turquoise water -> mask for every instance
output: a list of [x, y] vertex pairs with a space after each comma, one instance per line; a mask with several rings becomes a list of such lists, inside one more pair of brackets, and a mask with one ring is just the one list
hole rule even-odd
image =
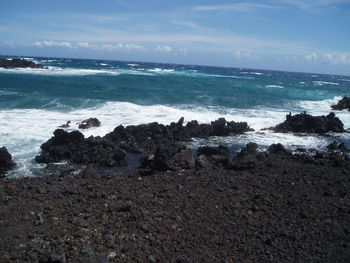
[[[290, 112], [295, 113], [306, 111], [315, 115], [330, 113], [330, 106], [343, 96], [350, 96], [350, 76], [343, 76], [282, 72], [261, 70], [183, 65], [93, 60], [83, 60], [48, 58], [27, 58], [50, 68], [48, 69], [0, 69], [0, 143], [8, 148], [19, 164], [12, 176], [31, 175], [42, 168], [34, 162], [34, 157], [40, 150], [40, 145], [50, 137], [57, 126], [71, 120], [73, 124], [71, 130], [77, 128], [77, 122], [90, 117], [98, 117], [102, 122], [102, 127], [84, 131], [84, 135], [103, 135], [119, 124], [128, 125], [155, 121], [166, 123], [177, 120], [183, 115], [187, 121], [195, 119], [201, 122], [207, 122], [223, 116], [228, 120], [245, 121], [257, 131], [234, 138], [225, 138], [223, 142], [214, 140], [199, 143], [222, 143], [242, 145], [249, 141], [255, 141], [264, 146], [279, 141], [290, 147], [305, 146], [324, 147], [330, 140], [335, 139], [349, 143], [347, 135], [329, 137], [284, 135], [258, 131], [262, 128], [272, 126], [284, 120], [286, 114]], [[347, 128], [350, 128], [349, 112], [336, 112]]]

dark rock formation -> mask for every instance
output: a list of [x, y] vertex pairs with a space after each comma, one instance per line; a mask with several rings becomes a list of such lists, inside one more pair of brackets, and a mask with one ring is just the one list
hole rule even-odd
[[345, 132], [343, 124], [335, 115], [334, 113], [331, 113], [326, 116], [313, 116], [305, 113], [301, 113], [293, 116], [290, 114], [286, 116], [286, 121], [272, 128], [270, 128], [276, 132], [281, 132], [286, 133], [284, 132], [307, 133], [314, 133], [323, 134], [329, 132]]
[[216, 147], [205, 146], [201, 147], [198, 148], [197, 153], [198, 155], [197, 164], [199, 167], [218, 166], [226, 166], [229, 160], [228, 157], [229, 157], [230, 151], [228, 148], [221, 145], [220, 145]]
[[[106, 166], [119, 166], [126, 163], [124, 161], [125, 154], [139, 154], [142, 160], [142, 167], [155, 171], [185, 169], [194, 166], [194, 158], [191, 151], [178, 142], [188, 141], [193, 137], [205, 138], [211, 136], [225, 136], [243, 133], [251, 130], [246, 122], [228, 122], [222, 118], [207, 124], [200, 124], [196, 121], [192, 121], [183, 126], [184, 119], [182, 117], [178, 122], [174, 122], [169, 125], [154, 123], [135, 125], [125, 127], [121, 125], [115, 128], [114, 131], [106, 135], [102, 138], [98, 137], [90, 137], [86, 139], [79, 131], [68, 133], [62, 130], [56, 130], [54, 134], [55, 136], [41, 146], [43, 152], [35, 159], [39, 162], [48, 163], [66, 160], [75, 163], [93, 163]], [[154, 159], [149, 157], [153, 155]]]
[[346, 110], [350, 111], [350, 97], [344, 97], [335, 105], [331, 105], [331, 108], [335, 110], [339, 110], [348, 109]]
[[16, 164], [17, 163], [13, 162], [11, 154], [9, 153], [5, 147], [1, 147], [3, 148], [0, 148], [0, 178], [4, 176], [4, 175], [7, 171], [12, 169]]
[[84, 138], [84, 135], [78, 131], [68, 132], [58, 128], [54, 133], [54, 137], [50, 139], [41, 146], [42, 153], [36, 157], [36, 161], [42, 163], [48, 163], [66, 161], [70, 161], [74, 163], [83, 164], [95, 163], [104, 166], [122, 166], [126, 164], [124, 159], [125, 157], [125, 152], [114, 144], [106, 139], [102, 139], [99, 137], [94, 137]]
[[69, 128], [70, 126], [71, 121], [67, 121], [66, 124], [64, 124], [57, 127], [61, 128]]
[[90, 118], [85, 120], [84, 120], [79, 124], [78, 128], [81, 129], [87, 129], [93, 127], [99, 127], [101, 126], [101, 122], [96, 118]]
[[158, 171], [163, 171], [172, 170], [172, 171], [184, 169], [189, 169], [195, 167], [195, 160], [191, 150], [186, 148], [185, 146], [180, 143], [177, 143], [169, 145], [161, 145], [156, 148], [154, 155], [145, 157], [142, 162], [143, 166], [142, 168], [147, 169], [151, 172]]
[[40, 64], [35, 64], [34, 62], [25, 60], [23, 59], [13, 59], [11, 60], [3, 58], [0, 58], [0, 67], [8, 69], [19, 68], [35, 68], [46, 69], [48, 68]]

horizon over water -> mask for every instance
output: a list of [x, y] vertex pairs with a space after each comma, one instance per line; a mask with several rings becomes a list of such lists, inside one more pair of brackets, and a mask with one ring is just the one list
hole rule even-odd
[[[260, 130], [277, 124], [285, 120], [285, 115], [289, 113], [296, 114], [304, 111], [313, 115], [325, 115], [332, 111], [329, 107], [344, 96], [350, 96], [350, 76], [251, 69], [158, 63], [101, 60], [31, 57], [25, 58], [44, 65], [49, 69], [32, 69], [28, 68], [14, 69], [0, 69], [0, 147], [5, 146], [13, 156], [18, 165], [13, 171], [9, 172], [10, 177], [41, 175], [45, 173], [44, 165], [36, 164], [34, 158], [40, 151], [40, 145], [51, 137], [54, 130], [69, 120], [73, 123], [68, 131], [78, 128], [78, 122], [91, 117], [96, 117], [102, 122], [101, 127], [81, 131], [85, 136], [98, 135], [102, 136], [111, 131], [118, 125], [133, 125], [155, 121], [166, 124], [184, 117], [185, 123], [194, 119], [204, 123], [223, 117], [230, 121], [245, 121], [256, 130], [242, 135], [223, 138], [212, 138], [208, 140], [195, 140], [189, 144], [193, 147], [205, 144], [225, 144], [237, 150], [249, 142], [257, 142], [262, 150], [271, 144], [280, 142], [290, 149], [301, 147], [321, 149], [334, 140], [345, 143], [350, 146], [350, 134], [332, 134], [328, 136], [283, 134]], [[350, 128], [350, 113], [346, 111], [334, 111], [344, 124], [345, 129]]]

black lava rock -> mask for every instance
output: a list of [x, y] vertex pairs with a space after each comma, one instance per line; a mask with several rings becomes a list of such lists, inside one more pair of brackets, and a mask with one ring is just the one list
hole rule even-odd
[[339, 110], [348, 109], [346, 110], [350, 111], [350, 97], [344, 97], [335, 105], [331, 105], [331, 108], [335, 110]]
[[4, 176], [4, 175], [7, 171], [12, 169], [16, 164], [12, 159], [12, 155], [9, 153], [5, 147], [1, 147], [3, 148], [0, 148], [0, 178]]
[[48, 68], [40, 64], [35, 64], [34, 62], [22, 59], [13, 59], [11, 60], [3, 58], [0, 58], [0, 67], [8, 69], [19, 68], [35, 68], [46, 69]]
[[345, 132], [343, 123], [336, 117], [334, 113], [331, 113], [326, 116], [313, 116], [305, 113], [301, 113], [293, 116], [290, 114], [286, 116], [286, 120], [282, 123], [272, 128], [276, 132], [281, 132], [286, 133], [284, 132], [307, 133], [314, 133], [323, 134], [329, 132]]
[[84, 120], [80, 123], [78, 127], [80, 128], [78, 129], [87, 129], [93, 127], [99, 127], [101, 126], [101, 122], [96, 118], [91, 118]]

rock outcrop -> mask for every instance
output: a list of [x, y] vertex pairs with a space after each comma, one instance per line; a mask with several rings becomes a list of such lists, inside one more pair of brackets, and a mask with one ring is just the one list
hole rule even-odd
[[4, 176], [6, 172], [12, 169], [16, 164], [12, 159], [12, 156], [5, 147], [1, 147], [0, 150], [0, 178]]
[[350, 111], [350, 97], [344, 97], [335, 105], [331, 105], [331, 108], [335, 110], [340, 110], [340, 111], [345, 109], [349, 111]]
[[87, 129], [93, 127], [99, 127], [101, 126], [101, 122], [96, 118], [90, 118], [85, 120], [84, 120], [79, 124], [78, 128], [81, 129]]
[[311, 133], [324, 134], [328, 132], [345, 132], [343, 123], [336, 117], [334, 113], [331, 113], [326, 116], [313, 116], [305, 113], [301, 113], [292, 116], [292, 114], [286, 115], [286, 119], [283, 123], [279, 124], [271, 129], [276, 132], [280, 132], [284, 133], [288, 132], [303, 133]]
[[3, 58], [0, 58], [0, 67], [8, 69], [19, 68], [33, 68], [46, 69], [48, 68], [40, 64], [35, 64], [34, 62], [22, 59], [11, 59], [11, 60]]
[[70, 133], [60, 129], [56, 130], [53, 137], [41, 146], [42, 152], [37, 156], [36, 161], [43, 163], [48, 163], [64, 161], [81, 164], [87, 164], [91, 163], [103, 166], [119, 166], [126, 165], [125, 157], [129, 154], [139, 155], [143, 168], [150, 171], [156, 171], [186, 169], [193, 167], [195, 163], [193, 153], [180, 142], [190, 141], [192, 137], [205, 138], [212, 136], [225, 136], [244, 133], [251, 130], [246, 122], [227, 122], [223, 117], [208, 124], [200, 124], [196, 121], [192, 121], [183, 126], [184, 118], [181, 118], [178, 122], [174, 122], [169, 125], [165, 125], [154, 122], [149, 124], [135, 125], [125, 127], [121, 125], [117, 127], [110, 133], [102, 137], [94, 137], [84, 138], [83, 134], [78, 131], [74, 131]]

